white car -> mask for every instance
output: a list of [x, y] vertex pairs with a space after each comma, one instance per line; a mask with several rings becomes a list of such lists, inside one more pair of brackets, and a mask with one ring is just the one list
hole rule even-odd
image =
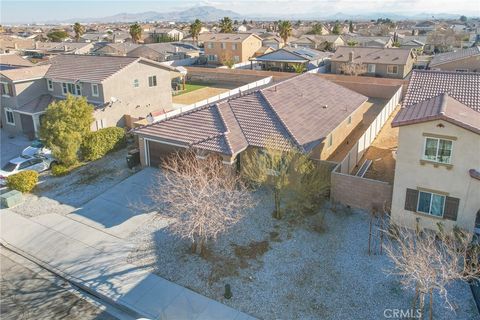
[[38, 156], [34, 157], [30, 156], [22, 155], [20, 157], [10, 160], [0, 171], [0, 185], [6, 185], [6, 178], [11, 175], [15, 174], [22, 171], [29, 170], [40, 172], [50, 169], [55, 160], [49, 157], [42, 157]]
[[22, 151], [22, 155], [34, 157], [33, 156], [39, 155], [42, 156], [51, 157], [51, 150], [47, 149], [41, 140], [34, 140], [31, 145], [26, 148]]

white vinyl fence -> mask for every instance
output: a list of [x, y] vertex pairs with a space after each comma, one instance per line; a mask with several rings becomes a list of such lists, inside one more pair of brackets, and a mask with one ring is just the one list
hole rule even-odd
[[153, 118], [153, 122], [163, 120], [174, 116], [197, 108], [203, 106], [214, 103], [221, 100], [236, 96], [255, 88], [263, 86], [272, 82], [272, 76], [270, 76], [265, 78], [245, 85], [238, 88], [233, 89], [215, 96], [200, 101], [190, 105], [184, 106]]
[[160, 64], [167, 66], [175, 67], [180, 66], [187, 66], [192, 65], [196, 63], [198, 59], [198, 57], [193, 57], [195, 58], [189, 58], [177, 60], [174, 60], [162, 62]]
[[[259, 65], [259, 62], [257, 61], [248, 61], [246, 62], [238, 63], [233, 65], [232, 68], [233, 69], [249, 69], [254, 68], [252, 69], [257, 69], [257, 65]], [[221, 66], [217, 68], [227, 69], [229, 67], [225, 66]]]
[[350, 174], [355, 166], [356, 166], [362, 157], [366, 150], [371, 144], [400, 101], [402, 93], [402, 88], [401, 86], [387, 103], [379, 114], [352, 148], [347, 155], [339, 164], [333, 172], [339, 172], [345, 174]]

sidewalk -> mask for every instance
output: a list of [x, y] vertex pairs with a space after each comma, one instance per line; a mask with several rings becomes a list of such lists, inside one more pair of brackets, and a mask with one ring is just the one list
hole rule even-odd
[[128, 242], [63, 216], [52, 214], [40, 216], [35, 220], [25, 218], [4, 208], [0, 214], [1, 244], [10, 249], [36, 262], [47, 269], [65, 278], [85, 290], [123, 309], [151, 319], [222, 319], [245, 320], [254, 318], [164, 279], [125, 262], [131, 248]]

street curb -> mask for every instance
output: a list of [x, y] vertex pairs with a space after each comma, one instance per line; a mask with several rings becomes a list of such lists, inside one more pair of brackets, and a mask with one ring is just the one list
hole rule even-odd
[[136, 318], [149, 318], [154, 319], [155, 315], [148, 314], [148, 313], [140, 310], [126, 303], [118, 302], [113, 300], [109, 297], [94, 290], [84, 285], [75, 278], [66, 273], [31, 255], [11, 245], [7, 242], [4, 239], [0, 238], [0, 244], [9, 250], [31, 261], [50, 272], [79, 288], [84, 291], [101, 300]]

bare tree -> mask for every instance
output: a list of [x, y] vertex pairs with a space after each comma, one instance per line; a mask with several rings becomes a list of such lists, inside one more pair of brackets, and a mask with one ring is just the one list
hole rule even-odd
[[413, 309], [424, 315], [425, 297], [429, 295], [429, 318], [433, 319], [433, 293], [437, 292], [444, 300], [446, 307], [455, 310], [449, 299], [447, 285], [456, 281], [468, 282], [479, 278], [480, 274], [479, 263], [479, 246], [471, 243], [472, 234], [458, 229], [451, 232], [445, 232], [440, 224], [438, 232], [428, 230], [420, 231], [412, 231], [405, 228], [393, 227], [387, 232], [391, 240], [387, 242], [384, 248], [388, 256], [394, 264], [394, 269], [392, 273], [401, 277], [401, 283], [404, 288], [415, 289], [415, 295], [412, 304]]
[[343, 74], [349, 75], [353, 75], [355, 76], [363, 74], [367, 72], [367, 68], [366, 65], [360, 63], [352, 62], [348, 62], [341, 65], [340, 70]]
[[253, 206], [254, 202], [249, 191], [231, 167], [225, 166], [218, 157], [210, 156], [201, 159], [197, 157], [194, 151], [190, 150], [182, 153], [177, 153], [167, 159], [163, 165], [163, 170], [159, 174], [159, 179], [161, 190], [156, 190], [151, 196], [157, 207], [163, 208], [162, 212], [174, 218], [174, 222], [170, 225], [170, 229], [176, 234], [192, 241], [192, 252], [199, 252], [203, 257], [206, 252], [207, 241], [216, 239], [219, 234], [223, 233], [242, 218], [246, 209]]

